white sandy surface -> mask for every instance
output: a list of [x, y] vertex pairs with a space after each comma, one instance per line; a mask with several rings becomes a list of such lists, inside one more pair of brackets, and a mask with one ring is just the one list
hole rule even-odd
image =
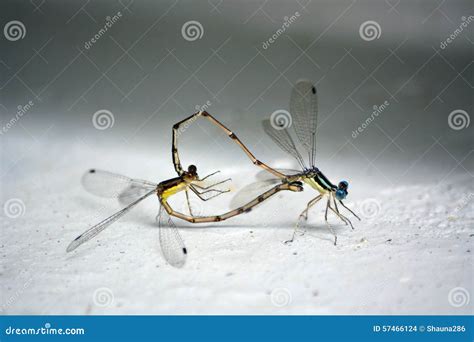
[[[157, 198], [150, 198], [96, 238], [67, 255], [65, 250], [69, 242], [88, 227], [119, 209], [119, 204], [112, 200], [103, 200], [86, 193], [80, 184], [80, 177], [88, 167], [95, 166], [137, 177], [158, 181], [174, 176], [168, 158], [150, 163], [150, 156], [125, 150], [118, 154], [111, 150], [107, 163], [99, 157], [104, 151], [79, 149], [60, 154], [61, 147], [49, 154], [41, 154], [40, 145], [19, 165], [18, 178], [11, 177], [3, 185], [4, 204], [8, 198], [19, 198], [24, 204], [21, 215], [15, 219], [2, 215], [1, 274], [3, 311], [8, 314], [472, 314], [473, 305], [466, 296], [472, 294], [473, 284], [472, 260], [474, 215], [472, 197], [474, 186], [469, 176], [454, 174], [435, 184], [415, 184], [373, 189], [369, 176], [351, 179], [352, 192], [347, 203], [362, 216], [362, 221], [353, 220], [356, 227], [354, 232], [330, 216], [340, 240], [336, 247], [323, 222], [323, 204], [318, 205], [311, 213], [306, 233], [288, 246], [282, 242], [289, 238], [296, 218], [313, 194], [309, 188], [302, 193], [281, 193], [251, 213], [220, 223], [197, 226], [175, 219], [189, 251], [186, 267], [175, 269], [166, 264], [160, 253], [157, 228], [154, 221], [157, 210]], [[210, 211], [226, 209], [219, 199]], [[155, 174], [156, 165], [169, 165]]]

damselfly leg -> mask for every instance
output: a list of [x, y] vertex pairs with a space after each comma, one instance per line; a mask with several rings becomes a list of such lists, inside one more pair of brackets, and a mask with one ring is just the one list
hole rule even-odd
[[354, 229], [353, 225], [349, 218], [348, 218], [339, 211], [336, 200], [335, 196], [332, 192], [331, 196], [333, 200], [335, 210], [333, 210], [336, 215], [344, 222], [347, 224], [345, 225], [349, 224], [350, 225], [352, 229]]
[[301, 213], [299, 218], [304, 218], [305, 221], [309, 220], [308, 219], [308, 213], [310, 208], [314, 205], [320, 200], [321, 200], [322, 196], [323, 195], [320, 195], [308, 202], [306, 209]]
[[339, 203], [347, 210], [353, 215], [360, 221], [361, 221], [360, 217], [357, 215], [349, 208], [340, 200], [339, 199]]
[[311, 207], [315, 205], [317, 203], [322, 199], [323, 195], [319, 195], [310, 201], [308, 203], [305, 210], [303, 210], [299, 216], [294, 229], [291, 239], [284, 241], [285, 245], [286, 244], [293, 242], [297, 232], [299, 230], [301, 221], [303, 218], [306, 222], [308, 218], [308, 213]]
[[[226, 183], [231, 181], [231, 178], [230, 178], [207, 185], [205, 182], [208, 178], [220, 172], [221, 171], [217, 171], [210, 174], [194, 183], [190, 186], [191, 190], [203, 201], [209, 200], [218, 196], [231, 191], [230, 188], [224, 189], [226, 190], [216, 189], [215, 187]], [[210, 194], [210, 197], [207, 197], [207, 194]]]
[[335, 232], [332, 227], [328, 221], [327, 216], [328, 212], [328, 208], [330, 208], [330, 197], [328, 197], [327, 202], [326, 208], [325, 211], [325, 222], [327, 227], [334, 237], [334, 245], [337, 245], [337, 236]]

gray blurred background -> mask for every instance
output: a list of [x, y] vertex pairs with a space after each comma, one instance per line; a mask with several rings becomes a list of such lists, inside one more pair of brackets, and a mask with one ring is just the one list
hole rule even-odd
[[[472, 111], [472, 56], [473, 32], [472, 1], [201, 1], [1, 1], [2, 34], [0, 42], [0, 109], [2, 120], [2, 185], [7, 193], [18, 187], [33, 187], [34, 177], [47, 177], [48, 171], [77, 170], [70, 178], [75, 180], [89, 164], [88, 159], [100, 161], [98, 167], [107, 168], [109, 159], [120, 163], [124, 173], [145, 169], [158, 170], [167, 176], [172, 175], [170, 148], [171, 126], [203, 106], [233, 130], [263, 160], [272, 162], [277, 158], [286, 158], [263, 133], [260, 122], [279, 109], [288, 110], [289, 94], [294, 83], [301, 78], [313, 79], [319, 90], [318, 165], [328, 173], [347, 178], [367, 177], [378, 187], [421, 181], [440, 182], [456, 173], [473, 175], [472, 126], [469, 122]], [[199, 163], [205, 153], [229, 167], [246, 158], [212, 128], [199, 120], [183, 137], [183, 155], [189, 155], [190, 161]], [[110, 112], [112, 121], [97, 129], [94, 125], [93, 113], [104, 110]], [[354, 133], [371, 115], [373, 108], [385, 102], [389, 104], [361, 133]], [[197, 29], [197, 37], [183, 29], [191, 20]], [[138, 154], [148, 160], [147, 165], [137, 165], [134, 159]], [[20, 117], [16, 111], [29, 103], [33, 103]], [[19, 33], [6, 31], [11, 25], [19, 27]], [[364, 25], [373, 26], [375, 32], [363, 31]], [[107, 20], [113, 23], [102, 33]], [[447, 117], [454, 111], [451, 125]], [[155, 170], [142, 175], [156, 175]]]

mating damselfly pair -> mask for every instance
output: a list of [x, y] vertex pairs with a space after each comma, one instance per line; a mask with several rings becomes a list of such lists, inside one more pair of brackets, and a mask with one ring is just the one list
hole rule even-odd
[[[300, 152], [287, 127], [276, 122], [263, 121], [263, 129], [279, 147], [296, 159], [301, 168], [300, 170], [282, 170], [276, 169], [257, 159], [234, 133], [207, 112], [201, 111], [190, 116], [174, 125], [172, 131], [172, 150], [173, 162], [177, 177], [157, 183], [134, 179], [106, 171], [90, 170], [83, 177], [84, 188], [94, 194], [103, 197], [116, 197], [123, 203], [128, 203], [126, 207], [92, 227], [72, 241], [67, 249], [68, 253], [101, 232], [147, 197], [156, 193], [160, 206], [157, 217], [160, 246], [164, 257], [170, 265], [181, 268], [186, 262], [187, 250], [171, 216], [185, 220], [192, 223], [219, 222], [250, 211], [256, 206], [282, 190], [301, 192], [306, 184], [318, 192], [318, 196], [309, 201], [299, 216], [292, 237], [286, 243], [293, 241], [301, 219], [307, 220], [310, 209], [322, 199], [326, 199], [325, 222], [334, 237], [334, 244], [337, 244], [337, 236], [327, 220], [328, 211], [332, 212], [347, 225], [353, 227], [351, 221], [339, 209], [337, 202], [356, 217], [360, 218], [342, 202], [348, 194], [348, 181], [342, 181], [335, 185], [315, 166], [317, 121], [318, 113], [317, 90], [311, 82], [306, 80], [297, 82], [292, 91], [290, 101], [290, 112], [292, 116], [294, 133], [307, 156], [307, 163]], [[185, 170], [181, 165], [178, 147], [179, 130], [184, 125], [189, 125], [199, 118], [205, 118], [218, 127], [241, 148], [253, 163], [272, 176], [267, 182], [271, 187], [227, 212], [218, 215], [206, 216], [193, 215], [190, 197], [192, 193], [204, 202], [230, 191], [217, 188], [231, 179], [211, 183], [209, 179], [220, 171], [199, 178], [196, 165], [191, 165]], [[168, 198], [184, 191], [185, 193], [189, 214], [174, 210], [168, 202]], [[260, 189], [257, 185], [251, 184], [236, 195], [236, 199], [251, 190]]]

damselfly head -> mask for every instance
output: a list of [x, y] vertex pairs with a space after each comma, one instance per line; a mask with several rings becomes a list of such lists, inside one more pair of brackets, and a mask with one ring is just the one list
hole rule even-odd
[[194, 165], [189, 165], [187, 173], [191, 176], [197, 176], [197, 167]]
[[342, 200], [346, 198], [348, 194], [348, 193], [347, 189], [349, 184], [348, 183], [347, 181], [341, 181], [340, 183], [339, 181], [338, 187], [336, 191], [336, 197], [338, 200]]

